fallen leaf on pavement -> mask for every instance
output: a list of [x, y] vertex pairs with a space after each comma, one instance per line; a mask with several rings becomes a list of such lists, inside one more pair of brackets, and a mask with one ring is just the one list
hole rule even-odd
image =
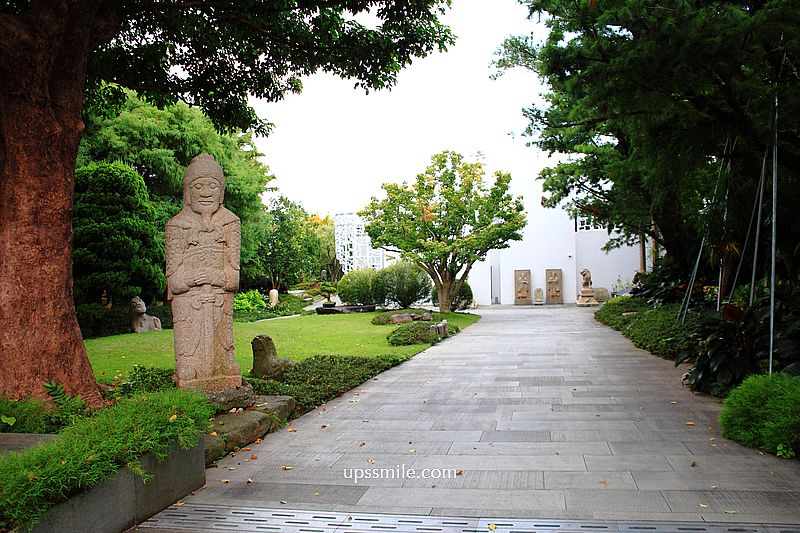
[[251, 448], [249, 447], [242, 447], [244, 448], [240, 448], [244, 451], [251, 451]]
[[708, 505], [703, 503], [699, 503], [698, 505], [702, 508], [708, 508]]
[[366, 442], [363, 441], [359, 443], [359, 447], [361, 447], [365, 446]]
[[221, 479], [220, 482], [224, 484], [225, 484], [229, 483], [230, 480], [226, 479]]
[[687, 424], [685, 425], [690, 426], [696, 426], [696, 423], [692, 421], [689, 421], [685, 423]]
[[282, 504], [286, 504], [289, 503], [285, 500], [281, 500], [280, 503]]
[[456, 475], [459, 476], [461, 476], [463, 473], [464, 472], [460, 469], [456, 471]]
[[375, 464], [375, 460], [371, 458], [369, 460], [368, 458], [368, 463], [371, 464]]
[[735, 514], [738, 512], [734, 510], [724, 510], [723, 512], [727, 514]]
[[296, 432], [298, 431], [294, 428], [292, 427], [288, 427], [290, 428], [287, 428], [287, 432]]
[[250, 456], [251, 461], [252, 460], [254, 460], [258, 459], [258, 456], [254, 454]]
[[293, 466], [289, 466], [283, 465], [278, 467], [282, 470], [288, 471], [289, 470], [293, 470]]
[[181, 501], [179, 501], [174, 504], [176, 506], [181, 506], [185, 505], [185, 502]]
[[497, 527], [494, 523], [490, 523], [489, 525], [488, 523], [488, 529], [491, 531], [495, 531]]
[[253, 480], [250, 478], [249, 477], [246, 481], [247, 484], [253, 483]]
[[262, 443], [262, 439], [261, 438], [257, 438], [254, 442], [256, 444], [260, 444]]

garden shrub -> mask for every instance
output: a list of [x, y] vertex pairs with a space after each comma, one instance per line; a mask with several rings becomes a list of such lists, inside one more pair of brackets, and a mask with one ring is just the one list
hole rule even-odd
[[390, 344], [394, 346], [401, 346], [417, 344], [432, 344], [437, 342], [441, 339], [438, 334], [430, 330], [432, 322], [420, 321], [413, 322], [402, 324], [393, 331], [387, 335], [387, 339]]
[[137, 394], [155, 392], [175, 388], [176, 384], [174, 380], [175, 371], [172, 369], [153, 367], [148, 368], [140, 365], [134, 365], [132, 370], [126, 379], [120, 382], [115, 384], [113, 391], [117, 396], [125, 397]]
[[266, 298], [256, 288], [248, 291], [236, 293], [234, 297], [233, 311], [235, 320], [246, 321], [252, 321], [260, 319], [267, 309], [268, 305]]
[[595, 318], [602, 323], [620, 331], [636, 346], [663, 358], [674, 359], [693, 342], [688, 335], [696, 329], [698, 320], [695, 314], [689, 315], [685, 323], [681, 323], [677, 320], [678, 306], [673, 304], [653, 308], [644, 300], [638, 297], [622, 296], [609, 299], [595, 314]]
[[19, 401], [10, 400], [0, 397], [0, 432], [13, 433], [32, 433], [36, 434], [51, 433], [57, 431], [53, 426], [47, 406], [40, 399], [30, 398]]
[[426, 272], [413, 263], [406, 261], [398, 261], [378, 272], [376, 280], [385, 292], [384, 303], [395, 304], [402, 308], [409, 308], [415, 303], [429, 298], [433, 286], [429, 276]]
[[234, 320], [242, 322], [249, 322], [282, 316], [286, 316], [300, 314], [307, 303], [302, 301], [301, 297], [295, 295], [285, 294], [280, 294], [279, 298], [279, 302], [275, 307], [270, 309], [268, 303], [269, 299], [258, 290], [254, 289], [241, 293], [237, 293], [234, 298]]
[[294, 367], [286, 372], [281, 381], [269, 379], [246, 378], [258, 394], [277, 395], [290, 395], [296, 399], [296, 410], [293, 416], [298, 416], [348, 391], [374, 376], [407, 360], [407, 356], [386, 355], [374, 357], [319, 355], [297, 362]]
[[[620, 331], [624, 330], [631, 322], [635, 321], [638, 314], [650, 308], [645, 300], [628, 296], [621, 296], [608, 299], [595, 313], [595, 318], [602, 323]], [[632, 313], [627, 316], [622, 316], [627, 313]]]
[[[459, 290], [455, 295], [451, 303], [451, 310], [467, 310], [471, 304], [474, 297], [470, 285], [465, 281]], [[433, 305], [438, 306], [439, 302], [438, 293], [435, 287], [431, 290], [431, 298]]]
[[782, 373], [774, 373], [770, 375], [753, 375], [744, 380], [739, 386], [732, 390], [724, 401], [724, 405], [719, 417], [723, 435], [746, 446], [761, 448], [770, 453], [775, 453], [785, 457], [793, 457], [800, 452], [800, 378]]
[[358, 269], [345, 274], [339, 282], [337, 286], [337, 291], [340, 299], [345, 303], [367, 305], [383, 304], [386, 296], [385, 289], [382, 284], [377, 275], [377, 271], [373, 269]]
[[175, 441], [184, 449], [192, 448], [208, 427], [208, 420], [214, 411], [201, 392], [175, 389], [123, 399], [113, 406], [100, 411], [93, 417], [84, 419], [65, 429], [53, 440], [20, 452], [13, 452], [0, 456], [0, 528], [29, 527], [52, 507], [77, 492], [98, 484], [113, 474], [125, 465], [142, 477], [148, 476], [141, 466], [140, 457], [151, 452], [160, 460], [164, 460]]

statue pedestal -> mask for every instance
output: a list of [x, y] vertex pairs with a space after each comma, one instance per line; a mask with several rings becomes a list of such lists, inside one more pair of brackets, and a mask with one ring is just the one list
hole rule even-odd
[[582, 307], [599, 306], [599, 302], [595, 298], [593, 290], [590, 288], [582, 288], [578, 299], [576, 302], [576, 306]]

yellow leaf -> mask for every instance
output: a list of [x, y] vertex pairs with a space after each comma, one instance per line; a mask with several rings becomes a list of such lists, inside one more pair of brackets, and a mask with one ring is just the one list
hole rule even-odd
[[696, 423], [692, 421], [690, 421], [686, 422], [686, 425], [689, 426], [695, 426], [696, 424]]
[[261, 438], [257, 438], [254, 442], [256, 444], [260, 444], [262, 443], [262, 439]]
[[498, 528], [497, 527], [494, 523], [490, 523], [489, 525], [488, 523], [488, 528], [490, 531], [494, 531]]
[[212, 436], [216, 436], [219, 434], [215, 431], [213, 431], [209, 434]]
[[289, 466], [283, 465], [279, 467], [282, 470], [288, 471], [289, 470], [293, 470], [293, 466]]
[[169, 422], [172, 422], [177, 419], [177, 415], [175, 414], [174, 414], [169, 418]]
[[369, 460], [368, 458], [368, 463], [371, 464], [375, 464], [375, 460], [371, 458]]
[[220, 482], [224, 484], [225, 484], [229, 483], [230, 480], [226, 479], [221, 479]]
[[287, 432], [296, 432], [298, 431], [294, 428], [290, 427], [287, 430]]

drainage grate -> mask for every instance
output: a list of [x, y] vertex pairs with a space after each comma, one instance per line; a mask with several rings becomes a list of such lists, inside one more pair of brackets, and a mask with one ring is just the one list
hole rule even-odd
[[800, 533], [800, 525], [790, 526], [747, 524], [741, 525], [727, 524], [675, 522], [644, 522], [590, 521], [534, 519], [466, 518], [332, 512], [273, 509], [220, 507], [207, 505], [186, 504], [182, 506], [172, 506], [139, 525], [138, 529], [144, 531], [159, 531], [205, 533], [224, 531], [252, 532], [311, 533], [377, 533], [381, 532], [404, 533], [473, 533], [494, 531], [498, 533], [691, 533]]

